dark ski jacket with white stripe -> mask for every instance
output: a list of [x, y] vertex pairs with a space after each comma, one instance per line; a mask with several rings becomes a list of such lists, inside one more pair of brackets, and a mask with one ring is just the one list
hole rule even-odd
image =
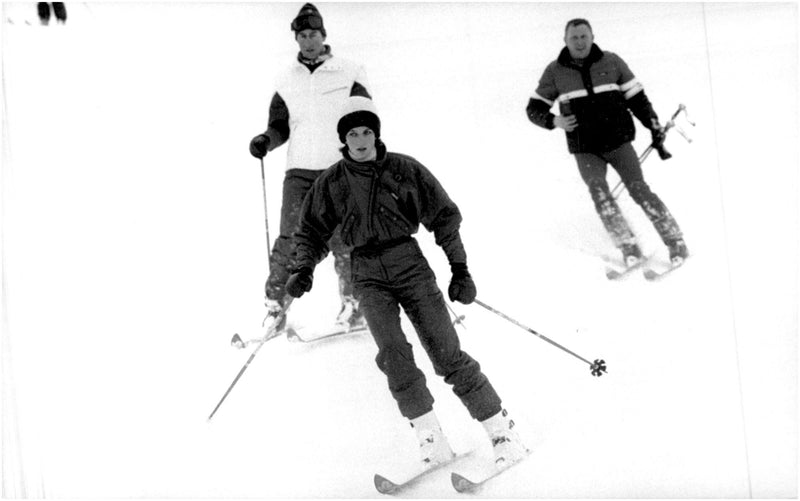
[[610, 151], [635, 138], [635, 128], [630, 112], [648, 129], [653, 128], [653, 119], [657, 122], [658, 118], [640, 83], [622, 59], [614, 53], [602, 50], [594, 43], [583, 65], [577, 65], [572, 59], [567, 48], [562, 49], [557, 59], [547, 66], [527, 106], [527, 117], [535, 124], [550, 130], [555, 128], [553, 121], [555, 115], [550, 111], [555, 103], [559, 103], [560, 115], [575, 115], [578, 125], [573, 131], [566, 134], [568, 148], [571, 153], [598, 153]]
[[439, 182], [427, 168], [410, 156], [387, 151], [383, 143], [379, 141], [377, 160], [368, 162], [355, 162], [347, 156], [329, 168], [318, 177], [305, 199], [301, 210], [299, 227], [294, 236], [297, 247], [297, 269], [304, 267], [313, 269], [327, 254], [326, 243], [340, 223], [343, 244], [357, 248], [376, 248], [407, 238], [417, 232], [420, 224], [434, 234], [436, 243], [443, 248], [450, 264], [461, 263], [466, 264], [466, 256], [460, 236], [461, 213]]

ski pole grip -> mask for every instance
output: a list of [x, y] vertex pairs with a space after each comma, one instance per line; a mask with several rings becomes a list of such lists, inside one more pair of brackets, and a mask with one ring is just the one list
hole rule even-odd
[[[686, 112], [686, 107], [684, 104], [680, 104], [667, 123], [664, 128], [664, 136], [668, 133], [671, 128], [675, 127], [675, 120], [681, 112]], [[667, 160], [671, 158], [672, 154], [662, 144], [658, 146], [651, 145], [658, 151], [659, 157], [663, 160]]]

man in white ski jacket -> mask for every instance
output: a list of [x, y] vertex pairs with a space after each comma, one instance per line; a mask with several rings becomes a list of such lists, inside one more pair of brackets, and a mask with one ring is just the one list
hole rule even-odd
[[[336, 128], [342, 106], [351, 95], [371, 98], [364, 68], [359, 64], [334, 56], [329, 45], [325, 45], [326, 33], [321, 15], [314, 5], [306, 3], [290, 25], [300, 49], [296, 61], [278, 78], [270, 106], [267, 130], [252, 139], [249, 150], [254, 157], [263, 158], [268, 152], [288, 142], [286, 173], [283, 187], [280, 232], [270, 255], [270, 274], [265, 284], [266, 304], [269, 315], [277, 317], [284, 307], [285, 283], [294, 267], [296, 251], [292, 236], [297, 227], [301, 205], [306, 194], [318, 176], [326, 169], [341, 159], [340, 144]], [[327, 244], [334, 256], [334, 265], [339, 278], [339, 288], [342, 306], [337, 322], [349, 329], [365, 324], [352, 293], [349, 249], [343, 244], [338, 230]]]

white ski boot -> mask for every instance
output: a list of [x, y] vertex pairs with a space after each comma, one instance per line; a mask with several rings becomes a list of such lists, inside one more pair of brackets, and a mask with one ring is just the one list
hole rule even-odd
[[515, 425], [513, 420], [507, 418], [508, 412], [504, 409], [490, 418], [481, 422], [489, 436], [493, 447], [495, 458], [495, 463], [498, 468], [506, 468], [525, 458], [529, 453], [515, 430], [513, 430]]
[[[265, 298], [265, 305], [267, 312], [261, 326], [273, 329], [273, 332], [277, 332], [284, 329], [286, 322], [286, 316], [282, 314], [284, 310], [283, 305], [280, 301], [268, 298]], [[277, 320], [278, 324], [274, 324]]]
[[673, 266], [680, 266], [687, 259], [689, 254], [688, 249], [684, 240], [682, 239], [679, 239], [668, 242], [668, 247], [670, 260]]
[[336, 320], [336, 326], [348, 332], [366, 327], [366, 321], [362, 313], [359, 312], [358, 307], [358, 302], [353, 296], [344, 296], [342, 299], [342, 306]]
[[431, 411], [419, 417], [409, 421], [416, 433], [420, 446], [421, 461], [426, 468], [451, 460], [455, 455], [442, 431], [441, 427], [434, 412]]
[[639, 264], [643, 258], [642, 252], [639, 247], [636, 243], [625, 243], [620, 246], [620, 249], [623, 255], [623, 260], [626, 267], [631, 267], [635, 266]]

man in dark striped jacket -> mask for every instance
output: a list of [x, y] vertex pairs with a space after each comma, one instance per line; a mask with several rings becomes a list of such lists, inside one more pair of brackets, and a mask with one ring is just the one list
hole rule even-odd
[[[670, 259], [677, 264], [688, 258], [688, 251], [679, 226], [665, 205], [644, 180], [640, 163], [631, 142], [635, 139], [635, 129], [631, 113], [651, 132], [654, 148], [661, 148], [666, 135], [640, 83], [622, 59], [614, 53], [602, 50], [595, 44], [590, 23], [584, 19], [573, 19], [568, 22], [565, 29], [565, 47], [556, 59], [547, 66], [527, 107], [527, 115], [533, 123], [547, 129], [565, 129], [569, 152], [575, 156], [581, 177], [587, 185], [597, 211], [615, 246], [619, 248], [627, 265], [634, 265], [643, 257], [635, 237], [612, 195], [606, 182], [607, 165], [611, 165], [618, 173], [635, 202], [641, 206], [669, 250]], [[550, 110], [558, 102], [560, 115], [554, 115]]]

